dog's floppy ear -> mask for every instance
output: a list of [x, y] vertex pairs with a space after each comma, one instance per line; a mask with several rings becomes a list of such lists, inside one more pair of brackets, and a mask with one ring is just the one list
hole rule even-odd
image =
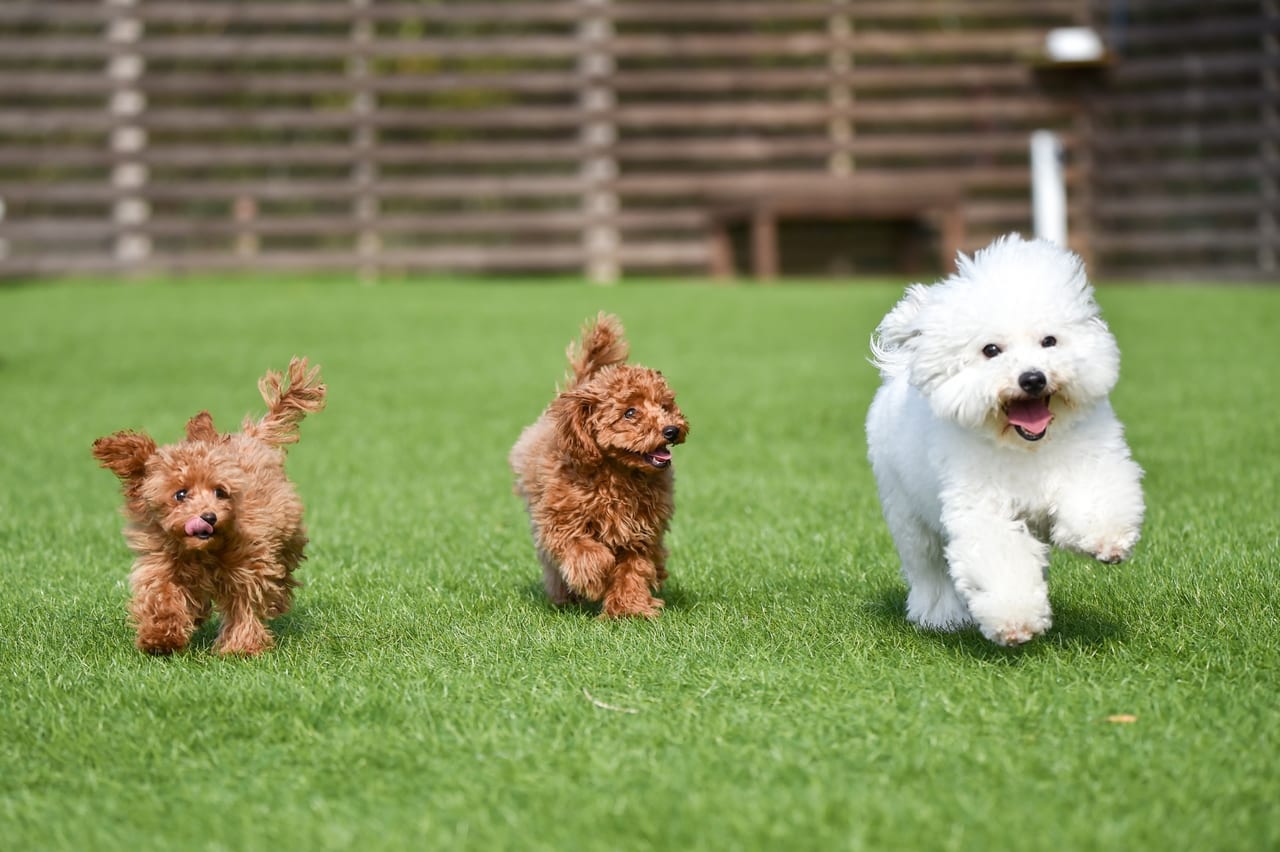
[[125, 483], [140, 479], [144, 476], [146, 462], [155, 452], [157, 447], [153, 439], [143, 433], [126, 430], [95, 440], [91, 451], [103, 467], [112, 471]]
[[872, 362], [885, 375], [895, 374], [903, 365], [905, 350], [910, 348], [913, 340], [921, 334], [920, 315], [929, 298], [929, 287], [922, 284], [914, 284], [907, 289], [904, 296], [879, 324], [871, 340]]
[[219, 437], [209, 411], [201, 411], [190, 419], [186, 425], [186, 435], [188, 440], [209, 442], [216, 441]]
[[560, 444], [574, 463], [581, 465], [589, 465], [599, 462], [602, 458], [602, 454], [589, 426], [589, 421], [594, 406], [599, 400], [593, 395], [579, 389], [562, 393], [553, 404], [556, 428]]

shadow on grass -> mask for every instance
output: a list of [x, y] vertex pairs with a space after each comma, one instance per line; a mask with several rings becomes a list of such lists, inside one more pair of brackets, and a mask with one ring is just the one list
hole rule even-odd
[[937, 646], [985, 660], [1004, 662], [1012, 664], [1047, 653], [1052, 649], [1083, 649], [1100, 647], [1124, 640], [1127, 634], [1122, 624], [1091, 608], [1068, 602], [1053, 601], [1053, 626], [1046, 635], [1017, 648], [1005, 648], [990, 642], [975, 627], [953, 633], [919, 630], [906, 620], [906, 588], [899, 585], [881, 587], [868, 596], [866, 609], [873, 617], [904, 635], [912, 635]]
[[[572, 603], [557, 608], [548, 601], [543, 584], [539, 581], [521, 584], [522, 595], [540, 609], [553, 612], [577, 613], [597, 617], [600, 613], [600, 603]], [[684, 610], [692, 607], [696, 599], [682, 588], [668, 581], [664, 588], [657, 596], [664, 601], [664, 611]]]
[[[301, 639], [310, 628], [311, 622], [305, 610], [295, 605], [290, 611], [268, 622], [268, 629], [274, 638], [276, 648], [285, 647]], [[211, 653], [216, 640], [222, 621], [221, 615], [215, 611], [194, 633], [184, 653], [198, 652]]]

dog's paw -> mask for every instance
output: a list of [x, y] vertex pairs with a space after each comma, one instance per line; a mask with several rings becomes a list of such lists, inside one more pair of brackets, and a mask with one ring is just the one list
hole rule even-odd
[[219, 655], [234, 657], [238, 656], [249, 657], [258, 655], [272, 648], [273, 642], [267, 641], [265, 642], [248, 642], [235, 644], [229, 643], [215, 643], [213, 650]]
[[610, 618], [641, 617], [648, 619], [654, 619], [658, 617], [664, 604], [664, 600], [647, 595], [647, 600], [632, 596], [611, 595], [606, 597], [602, 609], [601, 618]]
[[136, 641], [136, 646], [140, 651], [153, 656], [168, 656], [181, 651], [185, 647], [185, 643], [169, 642], [159, 642], [147, 641], [140, 638]]
[[263, 627], [259, 625], [257, 629], [240, 629], [220, 635], [214, 645], [213, 650], [221, 656], [255, 656], [271, 649], [274, 645], [274, 641], [270, 633]]
[[1126, 560], [1131, 556], [1139, 536], [1138, 530], [1131, 530], [1119, 535], [1105, 538], [1093, 545], [1089, 551], [1096, 560], [1108, 564], [1117, 564]]
[[909, 592], [907, 603], [907, 620], [921, 629], [939, 632], [954, 632], [965, 628], [973, 624], [973, 617], [952, 586], [944, 588], [936, 587], [924, 588], [914, 585]]
[[908, 620], [919, 629], [931, 632], [942, 632], [947, 633], [956, 632], [971, 626], [974, 622], [967, 612], [962, 613], [932, 614], [914, 616], [908, 612]]
[[1005, 647], [1017, 647], [1044, 633], [1051, 625], [1051, 621], [1046, 619], [1041, 621], [1020, 622], [1016, 621], [1008, 622], [992, 627], [983, 627], [982, 632], [987, 639]]
[[190, 637], [185, 624], [166, 624], [154, 623], [139, 627], [135, 643], [136, 647], [142, 652], [156, 656], [165, 656], [184, 650]]
[[1052, 626], [1052, 616], [1047, 597], [1040, 595], [1030, 595], [1023, 599], [1009, 598], [997, 598], [991, 595], [978, 595], [969, 603], [982, 633], [989, 640], [1004, 647], [1013, 647], [1023, 644], [1044, 633]]

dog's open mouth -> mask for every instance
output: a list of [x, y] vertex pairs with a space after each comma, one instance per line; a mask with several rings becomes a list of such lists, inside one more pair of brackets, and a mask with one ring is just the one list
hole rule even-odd
[[1049, 407], [1050, 396], [1039, 398], [1014, 400], [1007, 404], [1005, 411], [1008, 420], [1020, 437], [1029, 442], [1039, 441], [1045, 436], [1053, 415]]
[[202, 540], [208, 540], [214, 533], [214, 527], [206, 521], [198, 516], [194, 516], [186, 522], [184, 529], [187, 535], [195, 537]]
[[651, 465], [656, 468], [661, 469], [668, 467], [672, 459], [672, 454], [669, 448], [665, 445], [654, 451], [642, 453], [643, 458]]

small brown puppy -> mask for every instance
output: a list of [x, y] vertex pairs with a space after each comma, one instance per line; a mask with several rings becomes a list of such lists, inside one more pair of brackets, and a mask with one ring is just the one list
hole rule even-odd
[[625, 363], [629, 350], [617, 318], [603, 313], [583, 331], [581, 346], [567, 349], [571, 370], [566, 386], [535, 423], [524, 430], [508, 458], [516, 477], [515, 492], [526, 501], [548, 596], [555, 605], [581, 601], [603, 601], [603, 614], [612, 617], [631, 616], [656, 617], [664, 602], [650, 593], [659, 590], [667, 575], [663, 539], [674, 511], [671, 445], [683, 443], [690, 429], [661, 373]]
[[280, 374], [269, 371], [258, 383], [269, 413], [257, 423], [246, 416], [240, 433], [218, 434], [207, 411], [199, 413], [186, 424], [186, 441], [160, 447], [146, 434], [126, 430], [94, 441], [93, 456], [122, 480], [127, 524], [124, 534], [136, 557], [130, 580], [133, 596], [129, 607], [137, 630], [136, 647], [155, 655], [182, 650], [216, 603], [223, 619], [214, 650], [223, 654], [256, 654], [274, 645], [264, 622], [289, 610], [296, 581], [291, 575], [302, 559], [307, 538], [302, 523], [303, 506], [284, 470], [285, 446], [298, 440], [297, 425], [307, 414], [323, 408], [327, 388], [319, 382], [319, 368], [308, 370], [305, 358], [290, 361], [286, 387]]

